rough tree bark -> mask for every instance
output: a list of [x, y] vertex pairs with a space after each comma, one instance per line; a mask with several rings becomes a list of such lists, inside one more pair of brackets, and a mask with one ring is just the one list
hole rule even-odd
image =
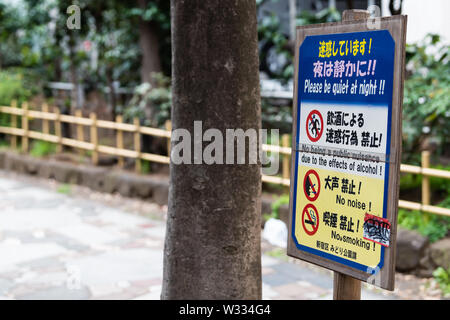
[[[139, 41], [142, 52], [141, 79], [142, 82], [148, 82], [153, 85], [154, 83], [150, 73], [157, 72], [161, 72], [162, 68], [159, 53], [159, 46], [158, 37], [153, 22], [145, 21], [142, 19], [140, 19], [139, 26]], [[138, 0], [138, 6], [142, 9], [146, 9], [148, 0]]]
[[[253, 164], [191, 164], [170, 165], [170, 184], [167, 229], [164, 256], [162, 299], [261, 299], [261, 263], [260, 236], [261, 228], [260, 203], [261, 189], [261, 166]], [[190, 131], [193, 140], [194, 121], [202, 121], [203, 132], [209, 128], [218, 128], [224, 137], [226, 128], [259, 129], [261, 124], [258, 60], [256, 5], [254, 0], [225, 1], [221, 0], [193, 0], [189, 1], [171, 0], [172, 29], [172, 65], [173, 98], [172, 121], [173, 129], [184, 128]]]

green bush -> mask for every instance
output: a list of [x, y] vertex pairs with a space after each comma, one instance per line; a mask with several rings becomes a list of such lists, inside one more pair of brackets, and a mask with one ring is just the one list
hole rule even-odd
[[[445, 192], [449, 195], [450, 195], [450, 179], [446, 179], [435, 177], [430, 177], [430, 185], [432, 190], [434, 191], [438, 191]], [[450, 167], [448, 166], [440, 165], [437, 165], [432, 167], [438, 169], [443, 170], [450, 171]]]
[[450, 142], [449, 138], [450, 132], [450, 54], [450, 47], [442, 42], [439, 35], [429, 34], [420, 44], [407, 45], [406, 52], [406, 67], [408, 74], [404, 87], [403, 118], [403, 160], [408, 163], [420, 164], [420, 157], [418, 153], [422, 144], [425, 140], [436, 143], [438, 147], [438, 153], [442, 153]]
[[289, 195], [287, 194], [283, 194], [285, 195], [280, 196], [277, 200], [273, 202], [271, 206], [272, 210], [271, 218], [272, 217], [276, 219], [279, 219], [280, 215], [279, 214], [279, 209], [282, 205], [289, 204]]
[[[400, 190], [404, 191], [416, 189], [420, 189], [422, 184], [422, 176], [414, 174], [402, 174], [400, 177]], [[446, 179], [437, 177], [429, 177], [430, 183], [430, 187], [433, 192], [442, 192], [450, 194], [450, 179]], [[432, 168], [443, 169], [448, 169], [448, 167], [440, 166], [436, 166]]]
[[38, 89], [34, 83], [35, 81], [34, 77], [31, 73], [26, 70], [20, 69], [12, 69], [0, 71], [0, 105], [10, 105], [13, 100], [17, 100], [18, 104], [19, 104], [30, 99], [32, 95], [38, 91]]
[[[412, 211], [403, 209], [399, 209], [398, 214], [398, 224], [403, 227], [411, 230], [415, 230], [428, 238], [430, 242], [434, 242], [445, 237], [450, 229], [450, 217], [447, 217], [434, 214], [425, 214], [419, 211], [414, 210]], [[445, 201], [450, 202], [450, 196]]]
[[433, 272], [433, 276], [436, 281], [439, 285], [442, 291], [442, 292], [445, 296], [449, 296], [450, 294], [450, 268], [447, 270], [441, 267], [439, 267]]
[[[152, 75], [155, 82], [155, 86], [153, 86], [149, 83], [143, 83], [135, 88], [133, 96], [128, 105], [123, 109], [124, 120], [127, 122], [132, 122], [133, 117], [137, 117], [141, 119], [144, 125], [149, 126], [154, 126], [163, 127], [166, 120], [170, 120], [170, 114], [172, 102], [172, 97], [171, 93], [170, 80], [169, 78], [160, 73], [155, 73]], [[152, 111], [151, 119], [149, 120], [145, 110], [151, 105]]]
[[56, 145], [52, 143], [44, 141], [39, 141], [39, 140], [33, 142], [30, 154], [35, 157], [43, 157], [48, 155], [53, 154], [56, 152]]
[[332, 22], [336, 22], [341, 21], [341, 15], [339, 11], [335, 8], [326, 8], [314, 13], [306, 10], [302, 10], [300, 14], [297, 18], [296, 23], [298, 25], [307, 25], [312, 24]]
[[421, 188], [422, 180], [422, 176], [420, 175], [411, 174], [407, 173], [409, 174], [402, 174], [400, 177], [400, 190], [404, 191], [407, 190], [411, 190], [419, 188]]
[[[37, 90], [37, 86], [33, 83], [35, 82], [34, 78], [32, 74], [26, 71], [19, 69], [12, 69], [8, 70], [4, 70], [0, 71], [0, 105], [5, 106], [9, 106], [13, 100], [16, 100], [19, 107], [22, 102], [28, 101], [31, 97]], [[4, 114], [0, 114], [0, 126], [10, 126], [10, 115]], [[20, 118], [19, 121], [20, 124]]]

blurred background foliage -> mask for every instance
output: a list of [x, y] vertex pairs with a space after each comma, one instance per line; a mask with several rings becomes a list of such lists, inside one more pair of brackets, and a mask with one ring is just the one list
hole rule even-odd
[[[75, 1], [82, 13], [80, 30], [68, 30], [66, 26], [68, 15], [66, 11], [72, 0], [22, 0], [13, 5], [0, 0], [0, 104], [9, 105], [14, 98], [20, 103], [40, 94], [50, 100], [52, 92], [45, 86], [49, 82], [69, 82], [76, 86], [81, 85], [86, 92], [96, 91], [102, 94], [110, 107], [111, 117], [122, 113], [127, 121], [136, 116], [140, 117], [143, 124], [161, 127], [170, 116], [171, 96], [170, 79], [171, 71], [170, 8], [168, 0], [139, 0], [128, 2], [116, 0], [95, 2], [86, 0]], [[403, 127], [403, 163], [420, 164], [420, 153], [424, 148], [432, 151], [434, 163], [442, 163], [444, 168], [450, 164], [450, 79], [449, 46], [437, 34], [429, 34], [421, 43], [407, 44], [406, 63], [407, 76], [404, 86]], [[258, 30], [261, 78], [276, 83], [285, 90], [292, 90], [294, 44], [284, 32], [278, 15], [264, 8], [264, 4], [275, 0], [256, 0], [258, 12]], [[265, 97], [262, 101], [262, 112], [263, 128], [279, 128], [282, 133], [290, 133], [292, 124], [292, 103], [288, 98], [280, 102]], [[294, 21], [299, 25], [339, 21], [341, 17], [340, 12], [330, 6], [316, 11], [301, 10]], [[126, 99], [112, 99], [120, 87], [129, 92]], [[1, 123], [7, 123], [9, 119], [0, 117]], [[158, 62], [149, 66], [149, 60]], [[64, 103], [70, 107], [70, 100]], [[404, 181], [402, 187], [407, 187]]]
[[450, 111], [450, 47], [442, 42], [440, 36], [436, 34], [430, 34], [420, 43], [407, 45], [406, 60], [407, 78], [405, 82], [403, 113], [403, 160], [409, 163], [419, 164], [418, 151], [425, 148], [434, 150], [433, 154], [437, 156], [444, 155], [449, 157]]
[[[105, 2], [77, 1], [82, 13], [82, 29], [69, 31], [66, 26], [67, 14], [66, 9], [73, 2], [65, 0], [21, 0], [17, 6], [8, 5], [0, 1], [0, 104], [9, 105], [12, 99], [22, 102], [39, 93], [48, 97], [52, 94], [44, 85], [50, 81], [63, 81], [82, 85], [85, 91], [98, 90], [106, 96], [119, 87], [127, 88], [131, 95], [124, 101], [107, 101], [112, 105], [111, 114], [123, 113], [128, 120], [133, 116], [140, 116], [143, 123], [161, 126], [170, 116], [171, 97], [170, 92], [171, 57], [170, 36], [170, 8], [167, 1], [154, 1], [140, 0], [133, 2], [109, 1]], [[449, 46], [436, 34], [426, 36], [422, 43], [408, 44], [406, 57], [407, 75], [405, 83], [403, 117], [403, 161], [412, 164], [420, 164], [420, 151], [426, 148], [432, 150], [435, 157], [450, 157], [449, 139], [450, 129], [450, 79]], [[258, 11], [258, 31], [260, 54], [260, 70], [263, 78], [279, 82], [283, 86], [292, 83], [294, 46], [288, 35], [283, 33], [280, 20], [275, 12], [265, 10], [263, 4], [274, 0], [256, 0]], [[263, 126], [267, 128], [278, 128], [284, 133], [290, 133], [292, 124], [292, 102], [275, 103], [270, 99], [262, 99]], [[342, 15], [334, 8], [328, 7], [314, 12], [303, 10], [297, 15], [296, 24], [301, 25], [339, 21]], [[156, 76], [144, 75], [142, 71], [146, 59], [145, 39], [153, 39], [159, 65], [154, 69]]]

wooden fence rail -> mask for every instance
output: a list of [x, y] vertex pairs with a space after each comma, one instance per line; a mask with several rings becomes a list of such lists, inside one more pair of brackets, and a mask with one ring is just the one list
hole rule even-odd
[[[167, 149], [170, 150], [171, 127], [170, 120], [166, 124], [166, 130], [162, 129], [141, 126], [137, 118], [133, 119], [133, 124], [123, 123], [123, 117], [118, 115], [115, 121], [99, 120], [93, 112], [89, 118], [83, 117], [80, 110], [74, 115], [64, 115], [59, 113], [59, 109], [55, 108], [50, 113], [48, 105], [43, 104], [41, 111], [31, 110], [26, 102], [19, 109], [17, 105], [14, 101], [10, 106], [0, 106], [0, 113], [11, 115], [11, 127], [0, 126], [0, 133], [11, 135], [11, 148], [17, 148], [17, 136], [21, 137], [22, 152], [28, 152], [30, 139], [41, 140], [57, 144], [57, 151], [62, 151], [62, 146], [69, 146], [77, 149], [81, 152], [90, 151], [93, 164], [97, 164], [99, 153], [117, 156], [119, 168], [124, 166], [124, 158], [135, 158], [135, 167], [137, 172], [141, 171], [141, 160], [165, 164], [170, 164], [170, 156], [141, 152], [141, 135], [149, 135], [168, 139]], [[429, 177], [434, 177], [450, 179], [450, 171], [429, 168], [429, 161], [430, 155], [428, 151], [422, 151], [422, 166], [417, 166], [401, 164], [400, 172], [422, 175], [422, 203], [399, 200], [399, 207], [412, 210], [416, 210], [441, 215], [450, 216], [450, 209], [430, 205], [430, 188]], [[281, 154], [281, 176], [273, 176], [263, 175], [261, 181], [290, 187], [290, 159], [292, 151], [290, 144], [290, 135], [282, 135], [281, 140], [281, 145], [262, 144], [262, 150], [268, 152]], [[98, 144], [98, 128], [116, 130], [116, 147]], [[76, 125], [76, 139], [64, 137], [62, 136], [61, 123], [68, 123]], [[133, 133], [134, 150], [124, 148], [123, 132]], [[29, 119], [42, 119], [42, 132], [29, 130]], [[90, 141], [85, 141], [83, 126], [90, 127]], [[54, 121], [54, 134], [50, 134], [49, 121]], [[22, 117], [21, 128], [18, 128], [18, 116]]]
[[[140, 143], [140, 135], [143, 134], [170, 139], [171, 135], [170, 131], [155, 128], [143, 127], [139, 126], [139, 119], [134, 119], [133, 124], [122, 123], [122, 121], [114, 121], [98, 120], [95, 113], [91, 113], [89, 118], [83, 117], [79, 111], [74, 115], [66, 115], [60, 114], [58, 109], [54, 107], [54, 112], [48, 111], [48, 107], [44, 104], [41, 111], [33, 110], [29, 110], [27, 104], [22, 104], [22, 108], [17, 108], [13, 103], [11, 107], [4, 106], [0, 106], [0, 113], [10, 114], [12, 118], [11, 127], [0, 127], [0, 133], [12, 135], [11, 144], [14, 149], [17, 145], [17, 140], [16, 135], [22, 137], [22, 151], [27, 152], [29, 147], [28, 138], [45, 141], [57, 144], [57, 150], [61, 151], [63, 145], [86, 151], [90, 151], [93, 164], [98, 164], [98, 154], [102, 153], [121, 157], [136, 158], [136, 171], [140, 172], [140, 160], [146, 160], [159, 163], [169, 164], [170, 160], [168, 156], [141, 152]], [[98, 144], [98, 128], [117, 130], [118, 133], [115, 147]], [[62, 137], [61, 123], [69, 123], [77, 126], [76, 135], [76, 139], [66, 137]], [[123, 146], [123, 139], [122, 132], [129, 132], [134, 134], [134, 150], [126, 149]], [[29, 130], [29, 123], [30, 119], [38, 119], [43, 120], [43, 132]], [[83, 126], [90, 127], [90, 141], [85, 141], [84, 136]], [[54, 121], [55, 127], [54, 134], [50, 134], [49, 129], [48, 121]], [[17, 128], [17, 116], [22, 116], [22, 128]], [[123, 160], [119, 162], [119, 166], [123, 166]]]

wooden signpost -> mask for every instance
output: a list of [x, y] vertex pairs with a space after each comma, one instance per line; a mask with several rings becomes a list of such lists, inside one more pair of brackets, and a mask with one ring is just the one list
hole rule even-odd
[[406, 26], [406, 16], [379, 18], [378, 24], [368, 23], [366, 11], [344, 11], [343, 22], [298, 27], [296, 40], [293, 145], [290, 198], [290, 221], [287, 254], [335, 271], [334, 288], [334, 299], [360, 299], [361, 280], [388, 290], [394, 290], [395, 254], [401, 147], [401, 126]]

